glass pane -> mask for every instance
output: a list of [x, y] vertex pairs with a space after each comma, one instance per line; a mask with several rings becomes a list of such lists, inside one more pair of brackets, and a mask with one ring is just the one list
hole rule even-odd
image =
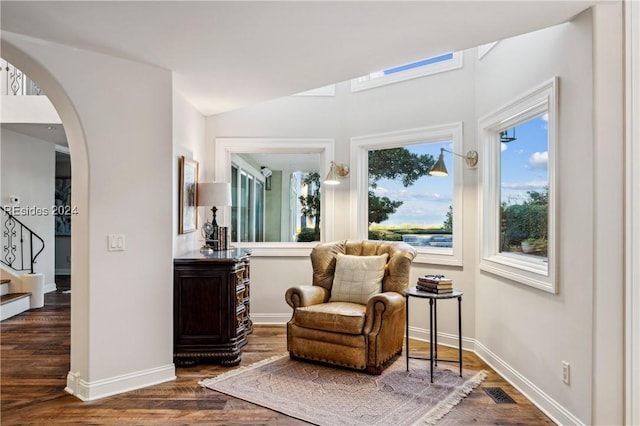
[[501, 143], [500, 178], [500, 252], [514, 253], [547, 258], [548, 222], [548, 189], [549, 185], [548, 168], [548, 140], [547, 115], [541, 115], [498, 134]]
[[249, 209], [250, 203], [248, 187], [248, 177], [245, 172], [241, 172], [240, 199], [239, 209], [240, 211], [240, 237], [239, 241], [249, 241], [249, 224], [250, 226], [249, 217]]
[[263, 183], [259, 181], [256, 181], [256, 194], [255, 211], [256, 209], [255, 218], [255, 228], [256, 236], [255, 241], [260, 242], [264, 242], [264, 201], [265, 187]]
[[247, 230], [247, 239], [242, 241], [255, 241], [255, 229], [254, 224], [255, 210], [254, 187], [254, 179], [252, 175], [247, 175], [247, 181], [246, 206], [247, 216], [246, 220]]
[[419, 144], [395, 148], [369, 151], [368, 158], [369, 162], [368, 231], [368, 238], [376, 240], [404, 241], [414, 246], [423, 247], [452, 248], [453, 244], [452, 232], [453, 226], [452, 218], [453, 206], [453, 177], [454, 163], [451, 154], [445, 154], [445, 161], [449, 174], [446, 178], [429, 176], [428, 172], [439, 156], [441, 147], [452, 151], [451, 141]]
[[388, 75], [416, 68], [425, 66], [444, 61], [451, 60], [453, 57], [453, 53], [451, 52], [445, 54], [425, 59], [411, 63], [398, 66], [389, 69], [385, 69], [383, 72], [384, 75]]
[[231, 169], [232, 171], [231, 175], [232, 185], [232, 196], [231, 219], [231, 241], [238, 241], [238, 204], [239, 206], [238, 199], [239, 192], [238, 183], [238, 177], [239, 171], [236, 166], [232, 165]]
[[320, 174], [315, 172], [307, 173], [302, 172], [297, 174], [301, 180], [295, 180], [298, 196], [299, 213], [295, 213], [300, 219], [299, 223], [300, 227], [298, 231], [296, 241], [301, 242], [320, 241], [321, 202]]
[[301, 216], [302, 204], [300, 198], [302, 177], [314, 172], [319, 186], [319, 176], [318, 171], [320, 158], [319, 153], [285, 154], [268, 153], [262, 154], [232, 154], [232, 181], [233, 193], [232, 218], [234, 222], [231, 232], [233, 242], [295, 242], [302, 228]]

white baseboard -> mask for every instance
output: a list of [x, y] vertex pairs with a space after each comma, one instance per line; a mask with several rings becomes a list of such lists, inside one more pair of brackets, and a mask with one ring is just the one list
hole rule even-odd
[[586, 425], [581, 420], [567, 410], [561, 405], [524, 376], [514, 369], [480, 342], [475, 341], [475, 353], [494, 370], [528, 399], [556, 423], [560, 425]]
[[[452, 334], [439, 332], [437, 335], [437, 344], [454, 348], [458, 348], [459, 343], [457, 334]], [[411, 326], [409, 328], [409, 337], [420, 341], [429, 342], [429, 331], [430, 330]], [[463, 336], [462, 339], [462, 346], [463, 350], [475, 351], [475, 339], [467, 338]]]
[[174, 380], [176, 379], [174, 363], [165, 366], [132, 373], [111, 378], [92, 382], [88, 382], [82, 379], [77, 373], [69, 372], [67, 376], [67, 384], [65, 391], [75, 396], [83, 401], [91, 401], [118, 394]]
[[251, 313], [250, 316], [253, 324], [260, 325], [284, 325], [290, 320], [292, 315], [291, 313], [281, 314], [264, 314], [256, 313], [258, 314]]
[[56, 292], [57, 288], [55, 281], [54, 283], [50, 283], [45, 285], [44, 289], [44, 293]]

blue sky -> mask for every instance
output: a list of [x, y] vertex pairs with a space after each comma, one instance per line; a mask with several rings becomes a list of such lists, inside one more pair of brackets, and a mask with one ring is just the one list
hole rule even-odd
[[[527, 191], [543, 191], [548, 184], [548, 162], [547, 121], [546, 116], [540, 116], [516, 127], [516, 141], [501, 145], [501, 175], [502, 179], [501, 198], [504, 203], [521, 203], [527, 199]], [[450, 175], [446, 177], [423, 176], [412, 186], [406, 188], [399, 182], [383, 179], [378, 181], [378, 187], [373, 191], [379, 196], [386, 196], [393, 200], [403, 201], [403, 205], [382, 225], [395, 225], [410, 224], [426, 226], [434, 225], [439, 226], [443, 224], [448, 207], [452, 204], [453, 179], [451, 173], [453, 169], [454, 159], [453, 154], [445, 153], [445, 163]], [[443, 142], [406, 146], [409, 151], [418, 154], [430, 153], [437, 160], [441, 147], [452, 150], [452, 142]]]
[[[422, 177], [412, 186], [405, 188], [400, 181], [393, 181], [386, 179], [378, 180], [378, 187], [373, 191], [379, 196], [386, 196], [392, 200], [403, 201], [403, 205], [399, 207], [395, 214], [382, 224], [387, 225], [413, 224], [426, 226], [433, 225], [442, 226], [448, 208], [452, 203], [453, 178], [451, 174], [446, 177], [438, 177], [426, 176]], [[408, 146], [406, 147], [410, 152], [418, 154], [430, 154], [437, 160], [441, 147], [451, 150], [452, 146], [451, 141], [442, 143], [432, 143]], [[453, 166], [452, 154], [445, 153], [445, 164], [450, 172]]]
[[547, 115], [530, 120], [516, 127], [515, 131], [517, 139], [507, 144], [502, 144], [501, 163], [501, 178], [502, 182], [501, 195], [501, 201], [510, 204], [520, 204], [528, 198], [527, 191], [533, 191], [542, 192], [548, 185], [548, 154]]

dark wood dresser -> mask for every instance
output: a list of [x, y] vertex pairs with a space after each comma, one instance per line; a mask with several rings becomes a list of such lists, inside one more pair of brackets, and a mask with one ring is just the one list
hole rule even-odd
[[248, 334], [252, 332], [252, 324], [249, 313], [250, 301], [250, 251], [245, 248], [203, 253], [196, 251], [174, 258], [174, 362], [179, 365], [190, 365], [200, 361], [215, 362], [227, 365], [235, 365], [240, 362], [242, 346], [246, 344]]

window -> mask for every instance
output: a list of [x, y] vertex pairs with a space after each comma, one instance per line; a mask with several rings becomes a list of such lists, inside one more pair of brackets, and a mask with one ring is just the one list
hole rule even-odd
[[[334, 140], [328, 139], [217, 138], [215, 142], [215, 181], [232, 182], [233, 207], [222, 207], [218, 212], [218, 223], [232, 227], [232, 241], [239, 247], [251, 247], [254, 256], [308, 256], [314, 242], [299, 242], [298, 237], [304, 227], [312, 227], [314, 231], [307, 241], [316, 241], [315, 220], [308, 213], [306, 218], [302, 218], [300, 196], [309, 190], [304, 182], [306, 176], [315, 173], [319, 176], [326, 175], [329, 169], [330, 161], [334, 156]], [[320, 241], [333, 241], [333, 191], [321, 190], [319, 195]], [[263, 165], [269, 169], [270, 186], [266, 185]]]
[[406, 64], [397, 66], [363, 76], [352, 80], [351, 85], [352, 92], [360, 91], [424, 76], [431, 75], [451, 70], [457, 69], [462, 67], [462, 52], [451, 52], [445, 54], [432, 57]]
[[499, 253], [513, 253], [539, 257], [544, 261], [548, 261], [548, 147], [547, 114], [536, 117], [500, 133], [501, 152], [500, 157], [500, 233]]
[[[416, 247], [418, 254], [416, 261], [447, 265], [462, 265], [462, 193], [461, 189], [463, 160], [452, 155], [445, 158], [450, 175], [444, 178], [425, 175], [437, 158], [442, 147], [455, 152], [462, 152], [462, 122], [446, 125], [421, 128], [389, 133], [356, 137], [351, 140], [351, 155], [356, 173], [352, 178], [352, 229], [356, 230], [352, 238], [366, 238], [404, 241]], [[401, 168], [389, 165], [410, 163], [414, 166], [408, 174]]]
[[482, 199], [481, 269], [553, 293], [557, 291], [555, 276], [556, 214], [556, 185], [555, 180], [557, 79], [553, 79], [523, 96], [518, 100], [480, 120], [480, 138], [483, 164], [481, 177]]
[[264, 183], [258, 172], [237, 156], [231, 166], [232, 198], [231, 214], [232, 218], [231, 223], [231, 238], [232, 242], [257, 242], [264, 241]]

